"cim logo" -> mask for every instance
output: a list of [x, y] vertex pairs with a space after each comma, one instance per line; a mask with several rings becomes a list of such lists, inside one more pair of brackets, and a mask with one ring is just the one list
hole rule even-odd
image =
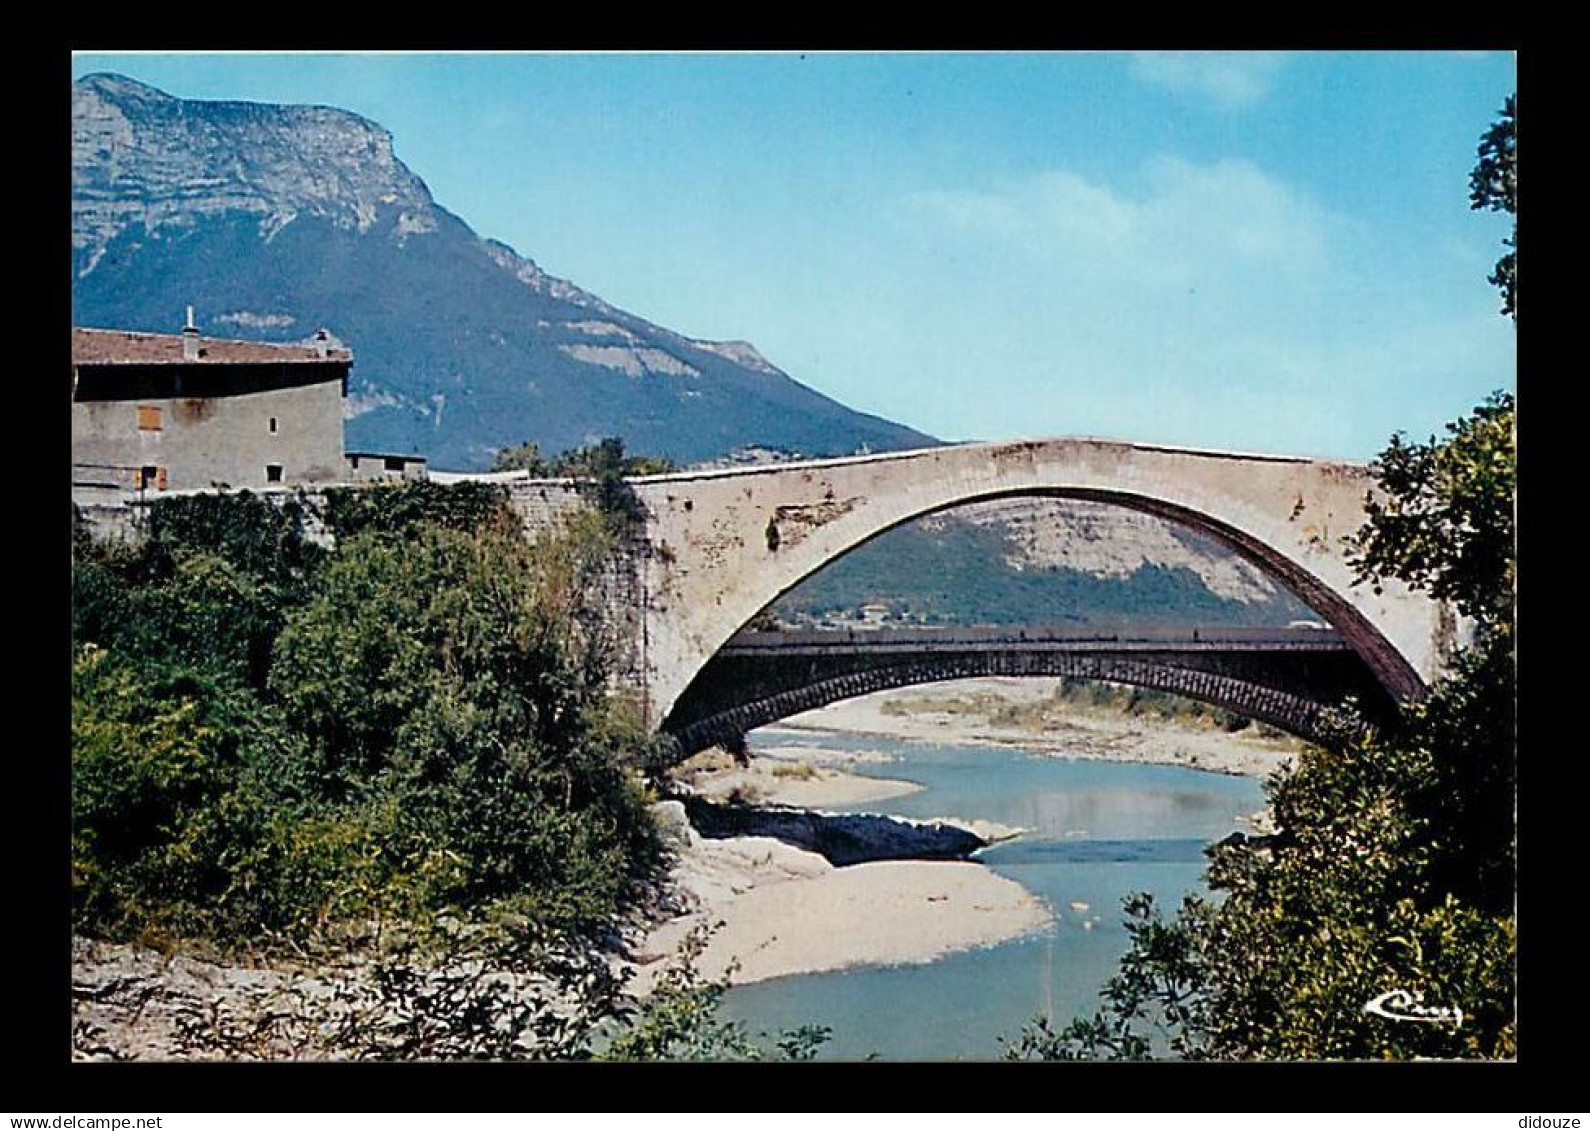
[[1363, 1012], [1375, 1014], [1391, 1020], [1427, 1023], [1449, 1023], [1460, 1027], [1464, 1016], [1460, 1008], [1444, 1006], [1426, 1006], [1422, 992], [1396, 989], [1381, 994], [1364, 1005]]

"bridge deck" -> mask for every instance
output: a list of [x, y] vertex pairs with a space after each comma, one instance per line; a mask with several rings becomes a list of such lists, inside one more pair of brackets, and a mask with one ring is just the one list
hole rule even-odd
[[1069, 651], [1348, 652], [1352, 646], [1335, 630], [1310, 628], [1254, 628], [1229, 626], [1113, 629], [1094, 626], [1002, 626], [938, 628], [804, 630], [742, 632], [733, 637], [718, 653], [725, 656], [776, 653], [789, 655], [1000, 650], [1018, 648], [1024, 651]]

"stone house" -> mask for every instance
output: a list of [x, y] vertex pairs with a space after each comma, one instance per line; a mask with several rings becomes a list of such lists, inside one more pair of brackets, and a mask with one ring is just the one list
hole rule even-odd
[[72, 448], [74, 499], [109, 502], [129, 494], [213, 487], [258, 488], [280, 485], [330, 483], [346, 478], [342, 406], [353, 355], [321, 330], [311, 343], [289, 345], [202, 337], [193, 325], [190, 308], [188, 327], [178, 335], [81, 328], [72, 330]]
[[355, 482], [363, 482], [373, 480], [405, 480], [427, 477], [427, 458], [416, 454], [403, 455], [365, 451], [350, 451], [345, 453], [345, 478]]

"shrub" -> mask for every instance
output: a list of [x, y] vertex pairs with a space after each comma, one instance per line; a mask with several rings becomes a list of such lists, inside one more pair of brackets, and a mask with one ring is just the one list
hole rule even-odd
[[530, 546], [500, 491], [413, 484], [343, 495], [329, 508], [343, 535], [335, 551], [321, 551], [302, 537], [308, 511], [242, 495], [163, 499], [153, 509], [147, 539], [131, 544], [74, 543], [74, 904], [78, 929], [115, 939], [206, 939], [228, 949], [266, 940], [360, 939], [380, 925], [400, 922], [423, 933], [443, 910], [474, 919], [514, 916], [541, 929], [598, 929], [634, 901], [657, 865], [660, 851], [634, 770], [647, 758], [652, 741], [607, 695], [606, 645], [593, 597], [614, 536], [603, 517], [589, 513]]
[[255, 894], [266, 886], [257, 867], [271, 833], [271, 799], [259, 769], [273, 760], [291, 759], [293, 742], [272, 711], [244, 689], [183, 668], [137, 669], [90, 645], [78, 650], [73, 672], [73, 905], [79, 929], [112, 938], [163, 941], [182, 935], [215, 936], [269, 925], [260, 916]]
[[489, 527], [507, 535], [517, 530], [520, 524], [507, 502], [507, 491], [497, 484], [466, 481], [454, 484], [442, 484], [427, 480], [412, 480], [399, 483], [380, 483], [358, 487], [329, 488], [325, 492], [324, 523], [338, 543], [365, 533], [401, 534], [413, 527], [424, 526], [467, 532]]
[[500, 900], [538, 921], [587, 926], [616, 913], [654, 864], [658, 850], [633, 772], [641, 763], [644, 734], [615, 718], [606, 698], [604, 648], [589, 632], [592, 579], [603, 563], [601, 533], [587, 523], [533, 546], [493, 525], [471, 533], [422, 523], [400, 543], [375, 529], [341, 542], [307, 606], [295, 613], [278, 641], [269, 686], [313, 752], [319, 789], [326, 797], [351, 800], [376, 791], [402, 798], [400, 828], [456, 857], [459, 865], [433, 886], [433, 897], [468, 907]]

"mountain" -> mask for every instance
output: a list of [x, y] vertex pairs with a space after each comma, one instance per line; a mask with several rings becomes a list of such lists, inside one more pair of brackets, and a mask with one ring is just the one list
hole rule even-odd
[[979, 625], [1132, 623], [1155, 624], [1283, 625], [1320, 616], [1249, 562], [1208, 537], [1150, 515], [1086, 500], [1015, 499], [977, 503], [898, 526], [846, 555], [784, 594], [771, 610], [777, 620], [793, 626], [927, 624]]
[[617, 434], [629, 449], [695, 463], [750, 446], [815, 456], [927, 446], [937, 441], [907, 427], [848, 409], [791, 378], [748, 343], [693, 340], [614, 307], [572, 283], [550, 275], [506, 244], [481, 237], [433, 199], [427, 186], [396, 157], [389, 131], [353, 113], [333, 108], [184, 100], [122, 76], [98, 73], [76, 81], [73, 90], [73, 305], [77, 325], [175, 332], [191, 302], [204, 334], [274, 341], [301, 341], [323, 325], [355, 354], [345, 411], [348, 448], [426, 454], [437, 469], [478, 470], [488, 466], [496, 449], [534, 439], [549, 454]]

